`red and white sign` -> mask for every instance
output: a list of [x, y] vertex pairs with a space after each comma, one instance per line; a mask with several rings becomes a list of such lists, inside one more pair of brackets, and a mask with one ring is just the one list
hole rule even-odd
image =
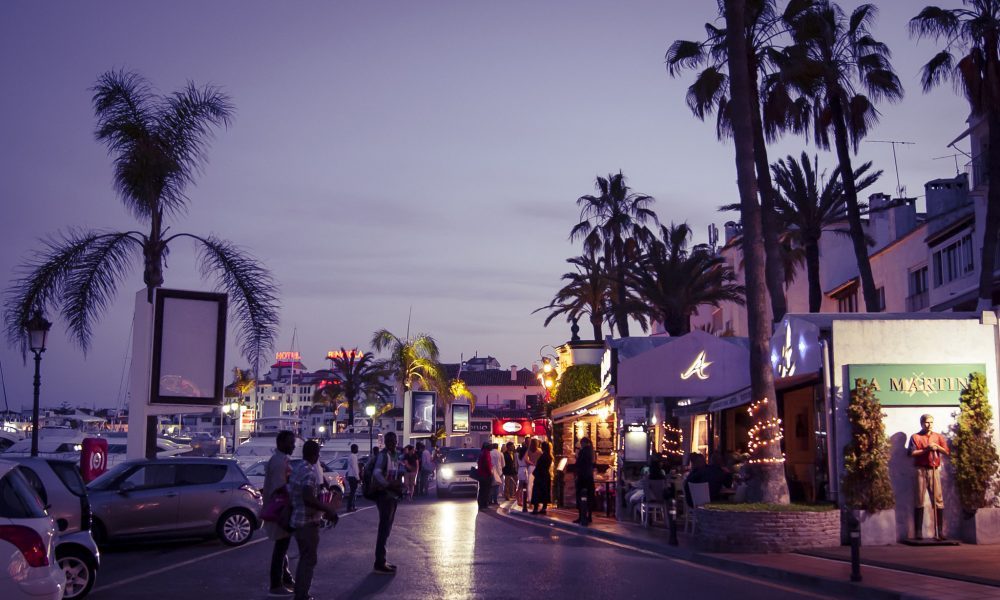
[[96, 478], [107, 470], [108, 454], [108, 441], [104, 438], [85, 438], [82, 445], [80, 469], [84, 482], [89, 482]]
[[516, 435], [517, 436], [529, 436], [535, 434], [531, 419], [494, 419], [492, 423], [492, 431], [493, 435], [502, 436]]

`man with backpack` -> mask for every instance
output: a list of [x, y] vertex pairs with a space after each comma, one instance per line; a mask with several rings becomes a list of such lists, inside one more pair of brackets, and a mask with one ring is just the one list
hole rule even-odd
[[387, 432], [384, 437], [385, 449], [376, 456], [371, 473], [371, 481], [379, 517], [379, 521], [375, 552], [374, 572], [382, 574], [395, 574], [396, 566], [386, 562], [386, 544], [391, 531], [399, 498], [402, 496], [402, 484], [400, 480], [399, 459], [397, 455], [397, 438], [395, 432]]

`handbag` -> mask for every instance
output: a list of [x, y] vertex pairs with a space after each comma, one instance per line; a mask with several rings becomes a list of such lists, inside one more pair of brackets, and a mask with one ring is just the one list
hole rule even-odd
[[262, 521], [270, 522], [274, 522], [284, 529], [289, 529], [291, 510], [290, 496], [287, 487], [282, 487], [274, 492], [262, 510], [260, 517]]

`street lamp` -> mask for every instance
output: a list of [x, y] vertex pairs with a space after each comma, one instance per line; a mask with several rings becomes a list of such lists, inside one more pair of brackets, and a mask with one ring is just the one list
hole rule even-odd
[[235, 454], [236, 448], [238, 445], [238, 431], [240, 416], [240, 410], [241, 406], [239, 402], [233, 400], [233, 402], [222, 405], [221, 409], [224, 414], [232, 413], [231, 418], [233, 422], [233, 436], [232, 453]]
[[375, 406], [372, 404], [366, 405], [365, 412], [369, 421], [369, 432], [370, 442], [369, 457], [373, 451], [373, 418], [375, 414], [376, 410]]
[[46, 349], [47, 334], [52, 324], [44, 318], [40, 310], [36, 309], [32, 317], [23, 324], [28, 333], [30, 350], [34, 353], [35, 366], [34, 377], [34, 390], [32, 420], [32, 432], [31, 453], [33, 457], [38, 455], [39, 405], [40, 389], [40, 369], [41, 355]]

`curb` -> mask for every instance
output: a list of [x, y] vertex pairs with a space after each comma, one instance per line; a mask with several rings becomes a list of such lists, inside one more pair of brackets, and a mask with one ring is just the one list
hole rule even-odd
[[500, 506], [497, 511], [499, 515], [522, 522], [561, 530], [583, 536], [595, 538], [661, 555], [673, 559], [749, 576], [792, 584], [835, 594], [870, 600], [909, 600], [922, 597], [876, 587], [790, 571], [768, 566], [757, 565], [681, 547], [675, 547], [596, 529], [565, 522], [545, 516], [529, 516], [507, 506]]

